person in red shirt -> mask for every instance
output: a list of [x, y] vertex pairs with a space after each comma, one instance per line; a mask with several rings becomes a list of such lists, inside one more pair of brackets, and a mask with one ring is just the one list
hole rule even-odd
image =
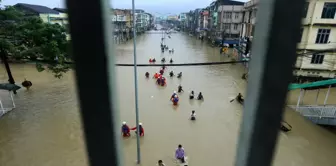
[[[144, 128], [142, 127], [142, 123], [139, 123], [140, 135], [140, 136], [144, 136]], [[137, 129], [136, 125], [135, 127], [131, 128], [131, 130], [137, 130]], [[136, 131], [135, 131], [136, 133], [138, 132]]]
[[127, 122], [123, 122], [122, 125], [121, 130], [123, 137], [129, 137], [130, 135], [130, 129], [128, 125], [125, 123]]

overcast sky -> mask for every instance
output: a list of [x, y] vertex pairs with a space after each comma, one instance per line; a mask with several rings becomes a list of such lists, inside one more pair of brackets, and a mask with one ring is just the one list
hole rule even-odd
[[[143, 9], [150, 13], [160, 15], [176, 14], [187, 11], [192, 10], [196, 8], [203, 8], [209, 5], [213, 0], [135, 0], [135, 4], [137, 9]], [[13, 5], [17, 3], [23, 3], [36, 4], [51, 7], [49, 8], [60, 7], [64, 7], [64, 0], [3, 0], [2, 5]], [[112, 0], [110, 1], [113, 7], [118, 8], [131, 8], [131, 0]], [[240, 1], [248, 1], [246, 0], [237, 0]]]

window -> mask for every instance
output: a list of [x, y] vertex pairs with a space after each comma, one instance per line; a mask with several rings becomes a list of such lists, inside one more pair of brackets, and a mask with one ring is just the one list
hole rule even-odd
[[335, 17], [336, 9], [336, 3], [326, 3], [328, 2], [324, 3], [324, 6], [322, 11], [321, 18], [328, 19], [333, 19]]
[[299, 43], [303, 40], [302, 39], [304, 28], [301, 28], [299, 33], [300, 33], [298, 40], [298, 44]]
[[317, 34], [315, 43], [320, 44], [324, 44], [328, 43], [329, 38], [330, 34], [330, 29], [318, 29], [318, 33]]
[[232, 13], [231, 12], [227, 12], [229, 13], [226, 13], [226, 18], [229, 19], [232, 17]]
[[233, 26], [234, 30], [236, 30], [238, 29], [238, 24], [234, 24], [234, 28]]
[[311, 59], [311, 64], [322, 64], [324, 59], [324, 55], [318, 54], [314, 54]]
[[230, 24], [224, 23], [224, 30], [226, 30], [230, 29]]
[[309, 10], [309, 2], [305, 2], [303, 12], [303, 18], [306, 18], [308, 10]]
[[235, 13], [235, 19], [238, 19], [239, 17], [239, 13]]

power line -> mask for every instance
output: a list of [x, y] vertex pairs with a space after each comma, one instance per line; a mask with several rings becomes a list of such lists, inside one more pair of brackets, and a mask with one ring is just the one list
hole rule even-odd
[[[249, 62], [247, 61], [228, 61], [224, 62], [213, 62], [197, 63], [188, 63], [172, 64], [167, 64], [163, 63], [159, 64], [137, 64], [137, 66], [142, 67], [156, 66], [160, 66], [160, 67], [164, 65], [165, 66], [197, 66], [214, 65], [231, 64], [242, 63]], [[117, 63], [119, 64], [115, 64], [115, 66], [134, 66], [134, 64], [125, 64]]]

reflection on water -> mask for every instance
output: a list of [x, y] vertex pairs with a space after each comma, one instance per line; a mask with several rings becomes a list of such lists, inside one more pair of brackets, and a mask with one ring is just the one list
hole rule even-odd
[[[155, 67], [139, 67], [139, 85], [140, 119], [145, 129], [146, 135], [141, 139], [142, 163], [147, 166], [156, 164], [157, 160], [161, 159], [168, 165], [173, 165], [174, 150], [179, 143], [185, 147], [191, 166], [202, 166], [212, 163], [220, 165], [233, 165], [239, 128], [241, 122], [242, 108], [239, 104], [229, 102], [230, 98], [240, 92], [244, 94], [246, 83], [241, 78], [244, 69], [240, 64], [229, 65], [188, 67], [169, 67], [167, 71], [184, 72], [181, 79], [167, 77], [168, 83], [167, 87], [157, 87], [153, 79], [146, 79], [143, 74], [147, 71], [153, 73], [159, 69]], [[15, 97], [17, 108], [0, 119], [0, 166], [83, 166], [87, 164], [78, 111], [78, 105], [74, 83], [73, 71], [67, 74], [60, 81], [47, 72], [37, 73], [33, 65], [21, 65], [12, 65], [13, 74], [19, 84], [25, 77], [33, 82], [33, 86], [30, 91], [21, 89]], [[292, 111], [287, 110], [285, 118], [293, 127], [292, 132], [285, 134], [281, 132], [274, 165], [279, 166], [295, 166], [299, 165], [312, 166], [333, 166], [336, 161], [334, 157], [336, 150], [336, 135], [326, 130], [313, 124]], [[138, 63], [147, 63], [150, 56], [159, 59], [163, 57], [173, 58], [175, 63], [192, 62], [203, 62], [227, 60], [227, 57], [219, 56], [218, 49], [212, 48], [191, 37], [181, 34], [173, 34], [171, 39], [166, 42], [169, 47], [175, 49], [175, 54], [161, 54], [159, 44], [161, 35], [153, 34], [149, 34], [138, 37]], [[119, 98], [120, 121], [127, 121], [130, 126], [134, 127], [135, 121], [133, 79], [133, 67], [117, 67], [118, 94]], [[134, 165], [136, 157], [136, 140], [134, 135], [130, 138], [122, 140], [124, 151], [125, 166]], [[132, 42], [123, 45], [119, 45], [115, 55], [118, 63], [131, 63], [133, 57]], [[174, 108], [169, 100], [171, 94], [180, 83], [184, 88], [185, 92], [180, 95], [180, 102], [178, 107]], [[204, 102], [188, 100], [188, 93], [192, 90], [202, 92], [205, 98]], [[305, 94], [304, 103], [308, 104], [315, 100], [314, 91]], [[292, 104], [296, 103], [297, 92], [295, 91], [289, 94], [288, 102]], [[196, 110], [197, 122], [192, 122], [188, 120], [191, 110]], [[335, 104], [336, 93], [334, 89], [328, 102]], [[5, 70], [0, 70], [0, 78], [4, 83], [6, 79]], [[320, 94], [319, 103], [323, 103], [323, 90]]]

